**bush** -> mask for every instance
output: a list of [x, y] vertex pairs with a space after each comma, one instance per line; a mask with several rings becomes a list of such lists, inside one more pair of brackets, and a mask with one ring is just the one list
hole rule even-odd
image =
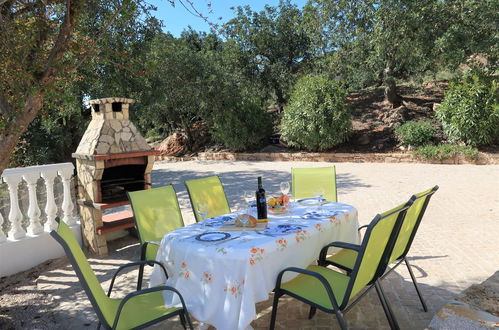
[[450, 84], [450, 88], [437, 112], [437, 116], [442, 123], [444, 132], [448, 137], [451, 142], [461, 141], [471, 146], [491, 144], [499, 141], [499, 109], [497, 80], [480, 72], [475, 71], [465, 76], [462, 80]]
[[290, 98], [289, 105], [285, 107], [281, 124], [281, 130], [282, 138], [291, 146], [313, 151], [324, 150], [328, 149], [347, 140], [351, 126], [351, 113], [349, 108], [345, 105], [345, 101], [347, 93], [345, 88], [339, 83], [316, 76], [303, 76], [296, 84]]
[[431, 159], [442, 160], [452, 158], [461, 153], [465, 158], [473, 160], [477, 158], [478, 154], [478, 149], [468, 146], [463, 146], [448, 144], [441, 144], [439, 145], [426, 145], [416, 149], [413, 153], [416, 157], [431, 160]]
[[220, 143], [231, 150], [238, 151], [255, 149], [268, 141], [272, 132], [272, 121], [270, 116], [266, 113], [264, 105], [259, 101], [243, 97], [239, 103], [232, 106], [228, 106], [218, 111], [211, 114], [210, 123], [211, 121], [211, 133], [216, 142]]
[[395, 133], [398, 139], [403, 145], [408, 146], [421, 146], [429, 143], [432, 139], [436, 131], [435, 127], [431, 123], [427, 121], [409, 121], [395, 128]]

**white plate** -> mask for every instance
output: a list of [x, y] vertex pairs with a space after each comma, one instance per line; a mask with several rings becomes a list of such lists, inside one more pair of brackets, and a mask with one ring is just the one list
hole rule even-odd
[[[319, 204], [317, 198], [302, 198], [304, 199], [300, 199], [296, 202], [302, 205], [317, 205]], [[321, 202], [324, 203], [327, 201], [325, 199], [321, 199]]]

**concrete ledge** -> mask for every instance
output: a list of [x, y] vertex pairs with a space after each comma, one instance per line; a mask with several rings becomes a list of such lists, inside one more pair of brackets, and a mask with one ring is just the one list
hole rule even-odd
[[427, 328], [431, 330], [440, 329], [497, 329], [499, 325], [499, 271], [498, 271], [481, 284], [473, 285], [464, 291], [455, 299], [443, 306], [441, 310], [437, 312]]
[[196, 160], [212, 160], [267, 161], [300, 161], [323, 162], [383, 163], [417, 163], [440, 164], [475, 164], [480, 165], [495, 164], [499, 164], [499, 154], [480, 152], [476, 160], [469, 160], [460, 155], [453, 158], [440, 161], [436, 160], [432, 161], [416, 159], [411, 153], [313, 153], [302, 152], [288, 153], [244, 153], [222, 152], [204, 152], [194, 156], [175, 157], [173, 156], [156, 156], [156, 160], [163, 160], [175, 162], [179, 161]]

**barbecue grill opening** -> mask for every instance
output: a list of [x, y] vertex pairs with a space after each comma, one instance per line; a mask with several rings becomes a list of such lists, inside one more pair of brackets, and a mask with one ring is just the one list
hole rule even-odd
[[126, 199], [126, 191], [136, 191], [145, 189], [146, 184], [144, 175], [147, 166], [145, 165], [124, 165], [106, 168], [105, 167], [101, 181], [102, 202], [105, 202], [109, 200], [122, 199]]

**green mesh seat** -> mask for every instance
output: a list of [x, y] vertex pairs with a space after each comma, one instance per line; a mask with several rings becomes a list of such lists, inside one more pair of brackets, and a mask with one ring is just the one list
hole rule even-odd
[[333, 167], [305, 168], [292, 168], [292, 193], [295, 199], [309, 198], [314, 197], [322, 193], [325, 199], [329, 201], [337, 202], [336, 174], [334, 165]]
[[[58, 228], [50, 233], [62, 246], [78, 277], [100, 321], [99, 328], [102, 324], [106, 329], [126, 329], [141, 328], [178, 315], [183, 325], [187, 322], [190, 329], [193, 329], [191, 321], [185, 306], [183, 298], [175, 288], [167, 286], [160, 286], [139, 291], [133, 292], [120, 299], [112, 298], [110, 296], [114, 282], [118, 273], [125, 268], [139, 265], [143, 262], [137, 262], [124, 265], [119, 268], [112, 279], [107, 296], [90, 266], [78, 242], [71, 229], [62, 221], [57, 217]], [[165, 291], [171, 291], [179, 296], [182, 307], [180, 308], [174, 307], [166, 308], [162, 293]]]
[[218, 176], [212, 176], [204, 178], [185, 181], [185, 185], [187, 189], [193, 210], [197, 222], [202, 220], [200, 215], [196, 212], [197, 206], [200, 201], [206, 202], [208, 206], [208, 211], [207, 218], [214, 217], [231, 212], [226, 196], [225, 192], [220, 179]]
[[[408, 210], [400, 229], [400, 231], [395, 241], [393, 250], [388, 260], [388, 264], [396, 263], [384, 274], [382, 278], [386, 276], [403, 262], [405, 262], [419, 298], [424, 310], [427, 311], [427, 306], [417, 285], [417, 282], [409, 263], [406, 257], [414, 239], [416, 233], [432, 195], [440, 188], [436, 186], [432, 188], [412, 196], [410, 200], [412, 204]], [[319, 261], [319, 264], [326, 265], [332, 265], [343, 269], [349, 272], [353, 269], [358, 253], [355, 249], [343, 248], [337, 253], [327, 258], [324, 254]]]
[[[135, 221], [141, 243], [141, 260], [155, 260], [160, 242], [165, 234], [171, 231], [184, 226], [184, 222], [178, 202], [175, 190], [171, 185], [161, 187], [131, 192], [128, 192], [128, 197], [131, 203]], [[144, 266], [139, 267], [138, 285], [137, 290], [141, 289]]]
[[[326, 267], [313, 265], [304, 269], [293, 267], [286, 268], [278, 274], [275, 290], [270, 328], [274, 330], [279, 298], [284, 295], [289, 295], [311, 306], [310, 319], [314, 314], [316, 309], [335, 314], [341, 328], [346, 329], [346, 323], [342, 314], [346, 312], [368, 291], [362, 289], [375, 287], [382, 306], [392, 329], [397, 329], [398, 325], [381, 287], [377, 280], [386, 268], [388, 257], [392, 252], [394, 241], [410, 203], [407, 203], [375, 217], [369, 225], [361, 245], [342, 243], [350, 247], [358, 252], [352, 271], [347, 275]], [[282, 283], [282, 278], [285, 273], [297, 273], [298, 275], [288, 282]], [[328, 248], [335, 243], [330, 243], [322, 249], [321, 254], [325, 254]]]

